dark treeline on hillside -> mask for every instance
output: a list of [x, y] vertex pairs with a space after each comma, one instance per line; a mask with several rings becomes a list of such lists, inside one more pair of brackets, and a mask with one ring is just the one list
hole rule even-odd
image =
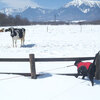
[[85, 23], [86, 25], [91, 24], [96, 25], [100, 25], [100, 20], [97, 20], [93, 21], [88, 21], [78, 22], [77, 24], [83, 25], [82, 24], [84, 25]]
[[0, 26], [11, 26], [24, 25], [38, 25], [36, 24], [43, 25], [65, 25], [63, 24], [68, 25], [72, 24], [76, 25], [74, 24], [78, 25], [76, 24], [81, 25], [90, 25], [88, 24], [99, 25], [100, 24], [100, 20], [92, 21], [86, 21], [80, 22], [76, 22], [66, 21], [68, 22], [62, 21], [54, 21], [40, 22], [36, 22], [38, 21], [34, 22], [36, 21], [31, 22], [27, 19], [25, 18], [21, 18], [20, 15], [15, 15], [17, 16], [13, 17], [10, 15], [8, 16], [4, 14], [0, 13]]
[[22, 18], [18, 15], [17, 15], [14, 17], [5, 15], [5, 14], [0, 13], [0, 26], [10, 26], [23, 25], [27, 25], [31, 24], [26, 18]]
[[65, 22], [66, 21], [55, 21], [41, 22], [32, 22], [33, 25], [38, 25], [36, 24], [43, 25], [65, 25], [63, 24], [67, 25], [71, 25], [69, 24], [74, 25], [91, 25], [89, 24], [93, 25], [91, 24], [96, 25], [100, 25], [100, 20], [95, 20], [97, 21], [87, 21], [79, 22], [75, 22], [71, 21], [73, 22], [69, 21]]

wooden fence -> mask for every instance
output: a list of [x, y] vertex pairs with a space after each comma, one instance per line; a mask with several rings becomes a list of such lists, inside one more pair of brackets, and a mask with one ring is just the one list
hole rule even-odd
[[[66, 58], [35, 58], [35, 55], [33, 54], [29, 54], [29, 58], [0, 58], [0, 62], [30, 62], [30, 68], [31, 72], [30, 75], [31, 73], [31, 78], [34, 79], [38, 78], [37, 77], [36, 73], [36, 69], [35, 66], [36, 68], [35, 63], [38, 62], [57, 62], [66, 61], [70, 61], [83, 60], [81, 61], [86, 60], [92, 60], [95, 58], [93, 57], [80, 57]], [[20, 73], [20, 75], [21, 75], [21, 74]]]

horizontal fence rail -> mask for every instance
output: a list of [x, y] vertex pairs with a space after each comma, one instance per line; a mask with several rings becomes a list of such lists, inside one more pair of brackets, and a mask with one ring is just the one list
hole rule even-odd
[[63, 61], [70, 61], [83, 60], [93, 60], [95, 58], [93, 57], [75, 57], [71, 58], [35, 58], [35, 62], [50, 62]]
[[0, 58], [0, 62], [29, 62], [29, 58]]
[[[62, 61], [70, 61], [83, 60], [93, 60], [95, 58], [93, 57], [74, 57], [72, 58], [34, 58], [35, 60], [35, 62], [49, 62]], [[29, 58], [0, 58], [0, 62], [29, 62]]]

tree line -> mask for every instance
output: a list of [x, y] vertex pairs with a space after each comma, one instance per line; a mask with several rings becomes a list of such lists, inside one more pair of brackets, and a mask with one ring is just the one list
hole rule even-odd
[[10, 26], [23, 25], [28, 25], [32, 23], [27, 19], [25, 18], [21, 18], [20, 15], [17, 15], [14, 17], [10, 15], [8, 17], [6, 14], [0, 13], [0, 26]]
[[14, 17], [10, 15], [8, 17], [6, 14], [0, 13], [0, 26], [11, 26], [24, 25], [38, 25], [36, 24], [43, 25], [61, 25], [68, 24], [66, 25], [75, 24], [82, 25], [87, 24], [85, 25], [92, 24], [96, 25], [100, 24], [100, 20], [90, 21], [86, 21], [74, 23], [75, 22], [67, 21], [68, 22], [64, 21], [51, 21], [43, 22], [45, 21], [41, 22], [36, 22], [38, 21], [34, 22], [36, 21], [31, 22], [33, 21], [30, 22], [27, 18], [21, 18], [21, 16], [19, 15], [17, 15]]

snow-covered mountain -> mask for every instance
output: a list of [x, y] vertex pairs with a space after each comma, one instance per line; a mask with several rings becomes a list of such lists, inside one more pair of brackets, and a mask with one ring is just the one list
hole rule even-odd
[[8, 15], [13, 15], [24, 11], [26, 9], [20, 9], [22, 8], [17, 9], [9, 8], [3, 8], [5, 9], [1, 9], [0, 12], [5, 14]]
[[63, 21], [74, 20], [96, 20], [100, 19], [100, 1], [94, 0], [74, 0], [66, 4], [60, 8], [55, 10], [41, 8], [39, 7], [26, 7], [22, 9], [14, 9], [8, 8], [0, 10], [0, 12], [4, 13], [8, 15], [13, 15], [13, 16], [17, 15], [21, 15], [20, 16], [28, 19], [32, 21], [47, 21], [54, 20], [56, 15], [56, 19], [59, 20]]
[[43, 21], [52, 20], [54, 16], [55, 15], [52, 15], [54, 11], [55, 13], [55, 10], [48, 9], [44, 9], [39, 7], [24, 7], [26, 8], [21, 9], [23, 8], [16, 9], [10, 8], [5, 8], [0, 10], [0, 12], [5, 14], [8, 15], [17, 16], [15, 15], [20, 15], [21, 17], [29, 19], [31, 21]]
[[83, 4], [88, 5], [86, 6], [94, 7], [96, 6], [100, 7], [100, 1], [94, 0], [74, 0], [70, 2], [65, 5], [64, 7], [68, 7], [74, 5], [72, 6], [77, 6], [78, 7], [82, 5]]
[[72, 0], [74, 1], [67, 3], [68, 4], [64, 5], [64, 8], [68, 8], [69, 7], [74, 6], [78, 8], [84, 13], [86, 13], [90, 11], [92, 9], [90, 8], [95, 8], [96, 7], [100, 8], [100, 1], [94, 0]]
[[[29, 8], [30, 8], [30, 6], [26, 6], [23, 8], [5, 8], [0, 10], [0, 12], [5, 14], [8, 15], [16, 15], [23, 12]], [[31, 6], [31, 8], [36, 9], [34, 8], [38, 8], [35, 6]]]
[[94, 0], [74, 0], [66, 4], [62, 7], [59, 9], [57, 14], [59, 15], [59, 21], [60, 19], [69, 20], [96, 20], [100, 19], [100, 1]]
[[37, 21], [47, 21], [53, 19], [53, 15], [52, 15], [55, 10], [45, 9], [39, 7], [35, 8], [32, 8], [30, 7], [28, 8], [22, 12], [18, 14], [21, 15], [19, 16], [25, 17], [32, 21], [32, 20]]

